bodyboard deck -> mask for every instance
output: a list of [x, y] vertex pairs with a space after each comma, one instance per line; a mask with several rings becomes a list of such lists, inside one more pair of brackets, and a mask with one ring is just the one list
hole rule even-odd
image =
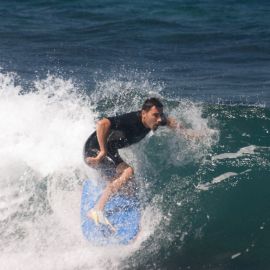
[[95, 245], [122, 244], [129, 244], [137, 235], [139, 231], [141, 214], [139, 201], [137, 197], [133, 195], [127, 195], [119, 192], [112, 196], [106, 204], [104, 210], [104, 214], [116, 230], [114, 233], [109, 226], [103, 224], [99, 224], [96, 226], [93, 220], [88, 218], [87, 214], [94, 206], [104, 190], [104, 185], [91, 180], [85, 180], [83, 184], [81, 203], [81, 225], [83, 234], [85, 238]]

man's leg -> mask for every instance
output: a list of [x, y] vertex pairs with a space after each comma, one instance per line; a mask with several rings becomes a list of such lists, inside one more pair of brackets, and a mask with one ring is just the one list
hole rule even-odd
[[[108, 147], [109, 149], [107, 157], [102, 161], [99, 167], [103, 172], [109, 170], [109, 174], [111, 174], [113, 168], [114, 173], [115, 177], [108, 183], [100, 198], [96, 204], [93, 209], [88, 212], [88, 217], [92, 219], [96, 224], [101, 223], [109, 225], [112, 231], [115, 231], [115, 229], [103, 214], [103, 210], [105, 205], [109, 198], [128, 182], [129, 179], [131, 179], [134, 173], [132, 168], [127, 164], [123, 161], [119, 154], [117, 149], [112, 149]], [[85, 147], [84, 153], [85, 160], [88, 165], [91, 166], [91, 163], [88, 162], [88, 157], [93, 156], [93, 149]]]
[[109, 198], [127, 183], [132, 177], [134, 173], [134, 169], [124, 162], [121, 162], [116, 168], [116, 177], [112, 181], [108, 183], [100, 198], [96, 204], [94, 208], [94, 209], [98, 211], [102, 211], [104, 209], [105, 205]]

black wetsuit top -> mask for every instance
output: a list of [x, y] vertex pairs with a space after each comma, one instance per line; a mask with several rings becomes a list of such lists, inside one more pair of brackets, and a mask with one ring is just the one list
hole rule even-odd
[[[118, 152], [118, 149], [125, 147], [138, 142], [144, 138], [148, 134], [151, 129], [145, 127], [141, 120], [141, 111], [136, 111], [113, 117], [107, 117], [110, 121], [111, 124], [109, 134], [107, 140], [107, 149], [108, 151], [107, 156], [113, 161], [116, 166], [123, 161]], [[87, 157], [92, 156], [96, 156], [99, 149], [99, 145], [96, 133], [95, 131], [88, 139], [85, 144], [84, 151], [84, 156]], [[165, 117], [162, 120], [161, 125], [166, 125], [167, 121]]]

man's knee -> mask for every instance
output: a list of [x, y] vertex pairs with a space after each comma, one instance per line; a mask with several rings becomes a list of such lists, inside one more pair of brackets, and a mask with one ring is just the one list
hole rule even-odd
[[[109, 185], [108, 187], [112, 192], [116, 192], [117, 191], [127, 183], [127, 182], [132, 180], [133, 178], [134, 173], [134, 169], [130, 166], [126, 164], [125, 165], [123, 164], [120, 166], [119, 167], [120, 163], [117, 167], [117, 175], [115, 179], [116, 181], [112, 181]], [[116, 180], [121, 180], [119, 181]], [[119, 177], [121, 178], [118, 178]]]
[[134, 169], [130, 166], [127, 164], [123, 162], [124, 163], [121, 163], [117, 166], [116, 171], [117, 175], [121, 175], [124, 171], [125, 172], [130, 175], [130, 177], [134, 175]]
[[129, 166], [130, 167], [128, 167], [125, 169], [130, 176], [131, 178], [134, 174], [134, 169], [133, 168]]

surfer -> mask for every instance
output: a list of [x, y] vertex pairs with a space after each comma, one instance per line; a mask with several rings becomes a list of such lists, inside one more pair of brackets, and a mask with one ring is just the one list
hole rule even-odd
[[114, 230], [112, 226], [102, 212], [109, 198], [120, 189], [126, 185], [128, 181], [132, 181], [132, 177], [134, 174], [134, 169], [122, 159], [117, 150], [138, 142], [144, 138], [151, 130], [154, 131], [160, 126], [168, 126], [169, 128], [176, 129], [182, 134], [189, 138], [195, 138], [200, 137], [190, 129], [186, 129], [182, 124], [178, 123], [175, 119], [166, 116], [163, 112], [163, 105], [159, 99], [153, 97], [146, 100], [143, 105], [141, 110], [120, 115], [113, 117], [104, 118], [97, 122], [96, 130], [88, 139], [85, 144], [84, 151], [84, 158], [86, 163], [93, 168], [99, 168], [104, 171], [114, 166], [115, 175], [107, 185], [101, 196], [97, 202], [94, 208], [89, 211], [88, 217], [94, 220], [97, 225], [100, 223], [107, 224]]

